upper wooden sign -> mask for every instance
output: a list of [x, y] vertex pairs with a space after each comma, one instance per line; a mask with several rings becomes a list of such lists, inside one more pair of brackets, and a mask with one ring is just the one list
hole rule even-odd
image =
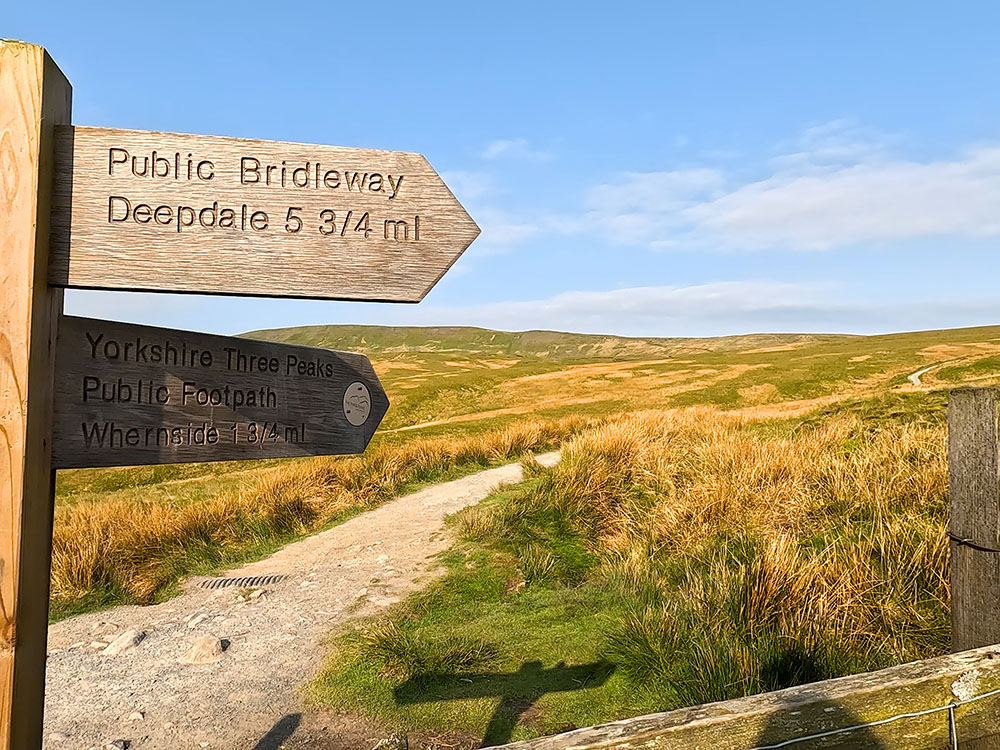
[[390, 404], [365, 355], [76, 317], [60, 317], [57, 340], [52, 459], [55, 469], [359, 453], [363, 452]]
[[64, 126], [57, 129], [56, 170], [52, 217], [50, 284], [69, 287], [381, 301], [419, 302], [478, 235], [480, 230], [427, 161], [419, 154], [182, 134]]

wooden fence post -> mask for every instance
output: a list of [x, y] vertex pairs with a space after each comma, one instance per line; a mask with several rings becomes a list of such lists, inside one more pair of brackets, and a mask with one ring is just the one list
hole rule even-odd
[[50, 200], [53, 172], [53, 126], [71, 123], [71, 85], [42, 47], [13, 41], [0, 41], [0, 750], [30, 750], [41, 747], [52, 524], [54, 473], [50, 466], [53, 368], [55, 328], [62, 305], [62, 293], [48, 287]]
[[998, 408], [1000, 404], [1000, 390], [993, 388], [966, 388], [951, 391], [947, 411], [950, 514], [949, 520], [952, 639], [952, 650], [959, 651], [1000, 643], [1000, 554], [995, 550], [1000, 550], [1000, 435], [998, 431]]

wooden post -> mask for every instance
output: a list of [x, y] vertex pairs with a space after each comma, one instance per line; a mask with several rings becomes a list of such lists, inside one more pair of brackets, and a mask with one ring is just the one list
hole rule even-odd
[[52, 522], [54, 474], [50, 466], [55, 327], [62, 304], [62, 293], [48, 288], [49, 223], [53, 168], [54, 125], [71, 123], [71, 85], [42, 47], [13, 41], [0, 41], [0, 750], [41, 748]]
[[1000, 437], [998, 433], [998, 408], [1000, 404], [1000, 390], [993, 388], [969, 388], [951, 391], [948, 407], [948, 462], [949, 470], [952, 634], [952, 649], [958, 651], [1000, 643], [1000, 553], [994, 550], [1000, 549]]

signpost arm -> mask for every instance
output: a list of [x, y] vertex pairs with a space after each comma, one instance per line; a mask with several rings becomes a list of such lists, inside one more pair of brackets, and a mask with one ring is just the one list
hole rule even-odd
[[53, 391], [55, 328], [62, 306], [62, 293], [47, 286], [54, 126], [71, 123], [71, 85], [42, 47], [14, 41], [0, 41], [0, 750], [41, 748], [54, 479], [50, 458]]

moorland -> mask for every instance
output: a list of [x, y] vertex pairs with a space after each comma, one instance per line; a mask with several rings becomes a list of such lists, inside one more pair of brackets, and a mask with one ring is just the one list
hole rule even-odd
[[[701, 339], [630, 338], [544, 332], [508, 333], [481, 329], [326, 326], [252, 332], [250, 337], [368, 353], [393, 404], [367, 453], [358, 457], [65, 471], [58, 475], [51, 614], [55, 618], [121, 603], [148, 603], [171, 596], [182, 577], [227, 568], [350, 517], [411, 489], [512, 460], [523, 460], [527, 479], [452, 517], [453, 546], [440, 561], [446, 574], [387, 613], [334, 635], [329, 665], [308, 689], [317, 705], [350, 710], [408, 729], [477, 733], [487, 739], [530, 736], [641, 713], [767, 690], [943, 653], [948, 645], [947, 508], [944, 414], [948, 388], [1000, 383], [1000, 326], [870, 336], [773, 334]], [[539, 676], [569, 669], [583, 689], [542, 691]], [[561, 446], [562, 461], [550, 469], [533, 463], [530, 454]], [[462, 691], [469, 674], [493, 684], [492, 698]]]

